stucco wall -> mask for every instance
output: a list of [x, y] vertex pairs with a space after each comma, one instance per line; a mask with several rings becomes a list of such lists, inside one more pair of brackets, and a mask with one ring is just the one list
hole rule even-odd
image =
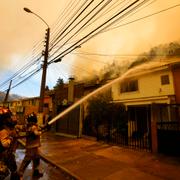
[[[138, 91], [121, 93], [120, 90], [120, 83], [117, 83], [112, 86], [112, 94], [113, 100], [117, 101], [118, 100], [124, 100], [140, 98], [155, 97], [157, 97], [169, 95], [174, 95], [174, 88], [173, 83], [174, 85], [172, 73], [170, 70], [166, 69], [163, 70], [157, 71], [156, 71], [149, 73], [131, 77], [131, 79], [138, 79]], [[168, 74], [169, 76], [170, 84], [165, 85], [161, 85], [161, 77], [162, 75], [166, 75]]]

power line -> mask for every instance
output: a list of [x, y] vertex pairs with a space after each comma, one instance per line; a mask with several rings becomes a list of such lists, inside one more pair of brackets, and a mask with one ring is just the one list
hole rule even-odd
[[[111, 5], [111, 10], [110, 8], [106, 10], [104, 11], [106, 12], [103, 12], [95, 19], [90, 23], [90, 22], [79, 31], [82, 31], [91, 25], [96, 21], [101, 18], [105, 15], [112, 11], [113, 9], [117, 7], [125, 1], [127, 0], [124, 0], [119, 3], [114, 7], [113, 6], [120, 0], [118, 0]], [[76, 36], [79, 34], [74, 35]]]
[[[94, 53], [81, 51], [77, 53], [72, 53], [76, 55], [77, 55], [81, 54], [79, 55], [85, 55], [90, 56], [88, 55], [93, 56], [100, 56], [115, 57], [125, 57], [123, 56], [130, 57], [139, 57], [137, 56], [142, 57], [152, 56], [153, 55], [145, 54], [108, 54], [98, 53]], [[156, 56], [165, 56], [168, 54], [156, 54]]]
[[77, 1], [77, 2], [81, 2], [77, 0], [75, 1], [73, 1], [71, 0], [66, 7], [62, 10], [61, 10], [59, 14], [60, 14], [56, 20], [56, 23], [53, 24], [51, 29], [52, 29], [54, 25], [55, 29], [54, 27], [55, 30], [54, 31], [60, 26], [57, 24], [62, 24], [62, 20], [63, 22], [66, 18], [69, 12], [69, 11], [73, 10], [70, 8], [72, 8], [74, 3]]
[[[70, 22], [71, 19], [75, 16], [75, 13], [73, 13], [73, 15], [66, 22], [65, 21], [68, 17], [69, 16], [69, 12], [72, 12], [72, 10], [76, 9], [76, 7], [80, 3], [81, 0], [77, 0], [77, 3], [74, 5], [74, 4], [76, 1], [73, 1], [73, 4], [72, 3], [70, 7], [66, 7], [65, 10], [67, 9], [67, 11], [62, 11], [67, 13], [61, 15], [61, 17], [63, 17], [63, 18], [61, 18], [61, 20], [57, 23], [57, 26], [55, 30], [56, 32], [54, 33], [55, 34], [54, 37], [52, 38], [52, 35], [51, 35], [51, 38], [52, 40], [51, 40], [50, 44], [52, 44], [52, 46], [56, 38], [57, 38], [58, 35], [59, 35], [59, 32], [62, 32], [62, 30], [67, 26], [68, 22]], [[60, 29], [56, 31], [56, 29], [61, 28]], [[50, 52], [52, 48], [50, 49]], [[78, 12], [78, 11], [75, 11]], [[63, 22], [64, 22], [64, 25]], [[72, 2], [72, 1], [71, 1]], [[58, 24], [59, 24], [59, 25]], [[57, 32], [58, 31], [58, 32]]]
[[[106, 0], [103, 0], [99, 3], [87, 14], [79, 21], [63, 36], [51, 47], [53, 48], [54, 47], [65, 37], [74, 29], [84, 20], [96, 9]], [[86, 6], [86, 7], [82, 12], [84, 11], [89, 7], [90, 3]], [[72, 37], [72, 36], [68, 39], [69, 41]], [[60, 48], [63, 46], [62, 44]], [[68, 42], [67, 40], [66, 42]], [[64, 44], [66, 44], [65, 42]], [[88, 24], [88, 21], [87, 22]]]
[[[102, 33], [103, 33], [116, 28], [127, 25], [134, 22], [147, 18], [160, 13], [164, 12], [169, 10], [180, 6], [180, 4], [179, 4], [172, 6], [168, 8], [162, 10], [148, 15], [137, 19], [132, 21], [128, 22], [116, 27], [110, 28], [101, 32]], [[107, 56], [148, 56], [146, 55], [139, 55], [139, 54], [137, 55], [133, 55], [131, 54], [127, 55], [129, 54], [117, 55], [113, 55], [103, 54], [91, 53], [91, 55]], [[156, 55], [159, 56], [164, 56], [164, 54], [158, 54], [160, 55]]]
[[[60, 58], [60, 59], [65, 56], [64, 55], [68, 54], [65, 52], [71, 52], [73, 47], [74, 50], [75, 47], [83, 44], [98, 34], [100, 33], [98, 31], [96, 34], [92, 35], [94, 33], [104, 26], [105, 27], [101, 30], [101, 31], [103, 30], [114, 23], [115, 22], [118, 20], [114, 20], [112, 23], [111, 21], [117, 17], [125, 11], [134, 5], [138, 2], [140, 1], [138, 0], [137, 0], [135, 1], [128, 6], [122, 10], [106, 21], [92, 31], [82, 38], [75, 43], [71, 46], [58, 55], [53, 59], [50, 62], [50, 63], [54, 61], [55, 59]], [[149, 0], [146, 0], [140, 3], [129, 11], [123, 15], [119, 17], [121, 18], [123, 17], [133, 10], [137, 8], [143, 4], [147, 1]], [[110, 25], [109, 25], [105, 26], [107, 24], [109, 24], [107, 23], [111, 22]], [[84, 40], [85, 39], [87, 40]]]
[[[68, 38], [55, 52], [49, 57], [51, 57], [57, 52], [70, 40], [78, 33], [81, 29], [95, 17], [103, 8], [109, 4], [112, 0], [107, 0], [109, 1], [105, 3], [97, 12], [84, 23], [72, 36], [69, 37], [71, 38]], [[87, 15], [86, 17], [85, 15], [85, 19], [87, 17], [96, 9], [105, 1], [103, 0], [93, 8]], [[80, 23], [83, 19], [84, 21], [84, 17], [81, 21], [80, 19]], [[77, 26], [79, 23], [78, 21]]]
[[[78, 45], [81, 45], [85, 43], [94, 37], [98, 35], [106, 29], [111, 26], [115, 23], [121, 19], [125, 17], [130, 13], [140, 7], [144, 4], [150, 0], [144, 0], [144, 1], [138, 4], [133, 8], [131, 9], [127, 12], [121, 16], [117, 19], [116, 19], [112, 22], [106, 26], [99, 30], [99, 27], [98, 29], [99, 31], [94, 34], [92, 33], [90, 33], [89, 37], [86, 39], [81, 43]], [[114, 16], [113, 17], [119, 16], [118, 15], [122, 13], [118, 13]], [[112, 18], [107, 21], [109, 22], [107, 23], [111, 22], [109, 20], [112, 20]], [[127, 9], [126, 7], [124, 10], [121, 11], [123, 11]], [[102, 25], [108, 24], [105, 22], [106, 23]], [[132, 5], [130, 3], [130, 5], [128, 7]]]
[[17, 78], [15, 77], [22, 75], [25, 71], [26, 73], [27, 68], [28, 69], [33, 65], [39, 61], [42, 56], [40, 57], [34, 61], [31, 61], [29, 62], [20, 69], [9, 78], [0, 84], [0, 88], [1, 87], [7, 84], [7, 83], [10, 84], [8, 82], [12, 80], [14, 80], [14, 78]]
[[115, 29], [120, 27], [125, 26], [132, 23], [139, 21], [152, 16], [156, 15], [161, 13], [175, 8], [180, 6], [180, 4], [176, 4], [176, 5], [170, 7], [156, 12], [142, 17], [134, 20], [132, 21], [130, 21], [128, 22], [115, 27], [113, 27], [103, 31], [102, 33]]
[[[52, 44], [54, 44], [58, 39], [59, 38], [63, 35], [72, 24], [77, 20], [88, 7], [92, 4], [94, 0], [91, 0], [85, 8], [79, 13], [74, 17], [73, 16], [73, 21], [71, 18], [70, 21], [72, 20], [71, 24], [69, 21], [67, 24], [70, 23], [66, 28], [65, 26], [65, 28], [57, 37], [53, 42]], [[86, 0], [78, 10], [77, 13], [87, 2]]]
[[84, 59], [86, 59], [92, 61], [98, 62], [99, 63], [106, 64], [107, 66], [108, 63], [101, 61], [93, 59], [86, 57], [81, 54], [75, 54]]
[[40, 68], [38, 69], [27, 77], [21, 81], [16, 84], [17, 85], [12, 86], [12, 88], [10, 89], [12, 89], [18, 86], [23, 83], [29, 79], [33, 76], [37, 74], [42, 68]]
[[148, 4], [139, 8], [140, 9], [134, 10], [136, 11], [132, 13], [127, 16], [122, 20], [119, 22], [124, 21], [135, 14], [136, 14], [143, 9], [147, 8], [149, 6], [155, 2], [156, 1], [158, 0], [151, 0], [153, 1]]

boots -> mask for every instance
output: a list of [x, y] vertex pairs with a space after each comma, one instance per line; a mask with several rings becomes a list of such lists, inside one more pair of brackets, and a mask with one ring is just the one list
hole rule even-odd
[[10, 178], [10, 180], [20, 180], [20, 176], [17, 172], [16, 170], [16, 172], [12, 172]]
[[39, 178], [43, 176], [43, 173], [39, 172], [38, 168], [37, 170], [36, 168], [33, 173], [33, 177], [38, 177]]

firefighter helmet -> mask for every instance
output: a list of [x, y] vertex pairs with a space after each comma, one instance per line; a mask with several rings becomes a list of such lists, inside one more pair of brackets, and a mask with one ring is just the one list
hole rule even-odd
[[27, 120], [28, 123], [37, 123], [37, 117], [35, 113], [30, 113], [32, 114], [28, 115]]
[[0, 123], [2, 126], [5, 125], [7, 119], [10, 119], [12, 114], [10, 110], [9, 109], [4, 107], [0, 107]]
[[16, 125], [17, 121], [17, 119], [14, 120], [12, 117], [12, 113], [9, 109], [4, 107], [0, 107], [0, 121], [2, 126], [6, 125], [6, 126], [10, 127], [14, 127]]

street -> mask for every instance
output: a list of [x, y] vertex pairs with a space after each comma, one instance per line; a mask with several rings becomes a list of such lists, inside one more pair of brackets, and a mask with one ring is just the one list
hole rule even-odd
[[[66, 176], [68, 175], [63, 174], [60, 170], [53, 166], [41, 160], [41, 164], [40, 168], [43, 173], [43, 177], [39, 178], [39, 180], [63, 180], [70, 179]], [[32, 164], [30, 164], [27, 168], [24, 175], [24, 180], [35, 180], [35, 179], [37, 180], [37, 178], [32, 178], [31, 173], [32, 175]], [[18, 149], [16, 152], [16, 160], [19, 168], [19, 166], [24, 156], [25, 150], [23, 149]], [[5, 179], [8, 180], [9, 180], [9, 176], [8, 178]]]

